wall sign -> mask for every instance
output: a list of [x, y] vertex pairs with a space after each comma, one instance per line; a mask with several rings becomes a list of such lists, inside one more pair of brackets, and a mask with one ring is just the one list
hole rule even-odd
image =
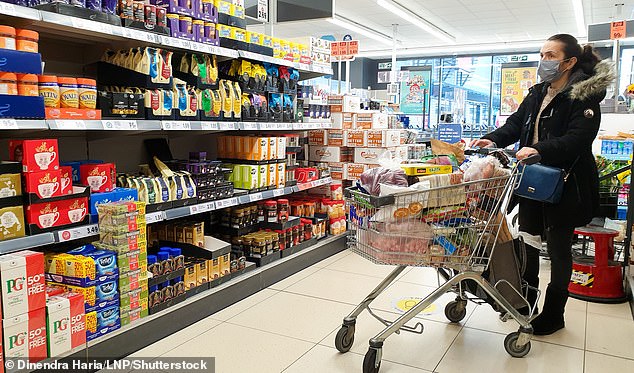
[[500, 115], [505, 116], [513, 114], [519, 107], [524, 98], [528, 93], [529, 88], [536, 84], [537, 80], [537, 62], [526, 62], [524, 63], [510, 63], [502, 65], [501, 98], [501, 106]]

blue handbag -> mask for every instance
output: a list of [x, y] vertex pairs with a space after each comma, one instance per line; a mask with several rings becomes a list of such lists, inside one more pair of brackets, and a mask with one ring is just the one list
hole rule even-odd
[[[521, 164], [517, 167], [520, 174], [520, 181], [514, 193], [517, 196], [536, 201], [557, 204], [561, 199], [563, 192], [565, 182], [567, 181], [571, 171], [567, 171], [563, 169], [539, 164], [526, 165]], [[577, 162], [578, 158], [571, 168], [572, 169]]]

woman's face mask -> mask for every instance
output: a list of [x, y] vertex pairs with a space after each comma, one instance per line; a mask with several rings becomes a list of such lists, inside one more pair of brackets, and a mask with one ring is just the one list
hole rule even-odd
[[570, 60], [571, 59], [566, 59], [561, 61], [553, 60], [542, 60], [540, 61], [537, 73], [541, 80], [541, 81], [551, 83], [558, 80], [562, 76], [565, 71], [560, 71], [560, 64], [563, 62]]

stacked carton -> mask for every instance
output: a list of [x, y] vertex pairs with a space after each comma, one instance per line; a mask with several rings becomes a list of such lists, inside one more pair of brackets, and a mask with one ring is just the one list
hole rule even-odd
[[[119, 269], [119, 276], [118, 287], [120, 302], [120, 306], [117, 310], [122, 326], [148, 315], [148, 297], [149, 299], [147, 272], [148, 267], [147, 254], [147, 229], [145, 217], [145, 202], [121, 202], [117, 203], [98, 205], [99, 215], [100, 242], [97, 246], [106, 250], [117, 252], [117, 262]], [[114, 320], [114, 313], [109, 317]]]
[[46, 308], [46, 291], [44, 271], [44, 258], [42, 253], [30, 251], [24, 251], [16, 253], [0, 256], [0, 276], [2, 284], [2, 329], [4, 353], [4, 359], [20, 358], [27, 359], [31, 362], [37, 362], [47, 358]]
[[308, 161], [329, 163], [333, 179], [354, 181], [366, 170], [379, 165], [381, 159], [393, 157], [407, 160], [408, 154], [407, 147], [403, 146], [403, 130], [397, 129], [389, 129], [387, 115], [376, 111], [360, 111], [360, 98], [353, 96], [329, 96], [329, 103], [331, 107], [333, 122], [331, 130], [317, 130], [309, 132], [309, 141], [310, 149]]

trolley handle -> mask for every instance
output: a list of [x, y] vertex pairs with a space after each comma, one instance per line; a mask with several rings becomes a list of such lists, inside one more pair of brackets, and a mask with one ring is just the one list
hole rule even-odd
[[[512, 150], [497, 148], [474, 148], [472, 149], [467, 149], [464, 151], [465, 155], [490, 155], [495, 156], [504, 164], [510, 164], [510, 158], [516, 158], [516, 152]], [[524, 165], [532, 165], [540, 162], [542, 157], [538, 154], [534, 154], [518, 162]]]

